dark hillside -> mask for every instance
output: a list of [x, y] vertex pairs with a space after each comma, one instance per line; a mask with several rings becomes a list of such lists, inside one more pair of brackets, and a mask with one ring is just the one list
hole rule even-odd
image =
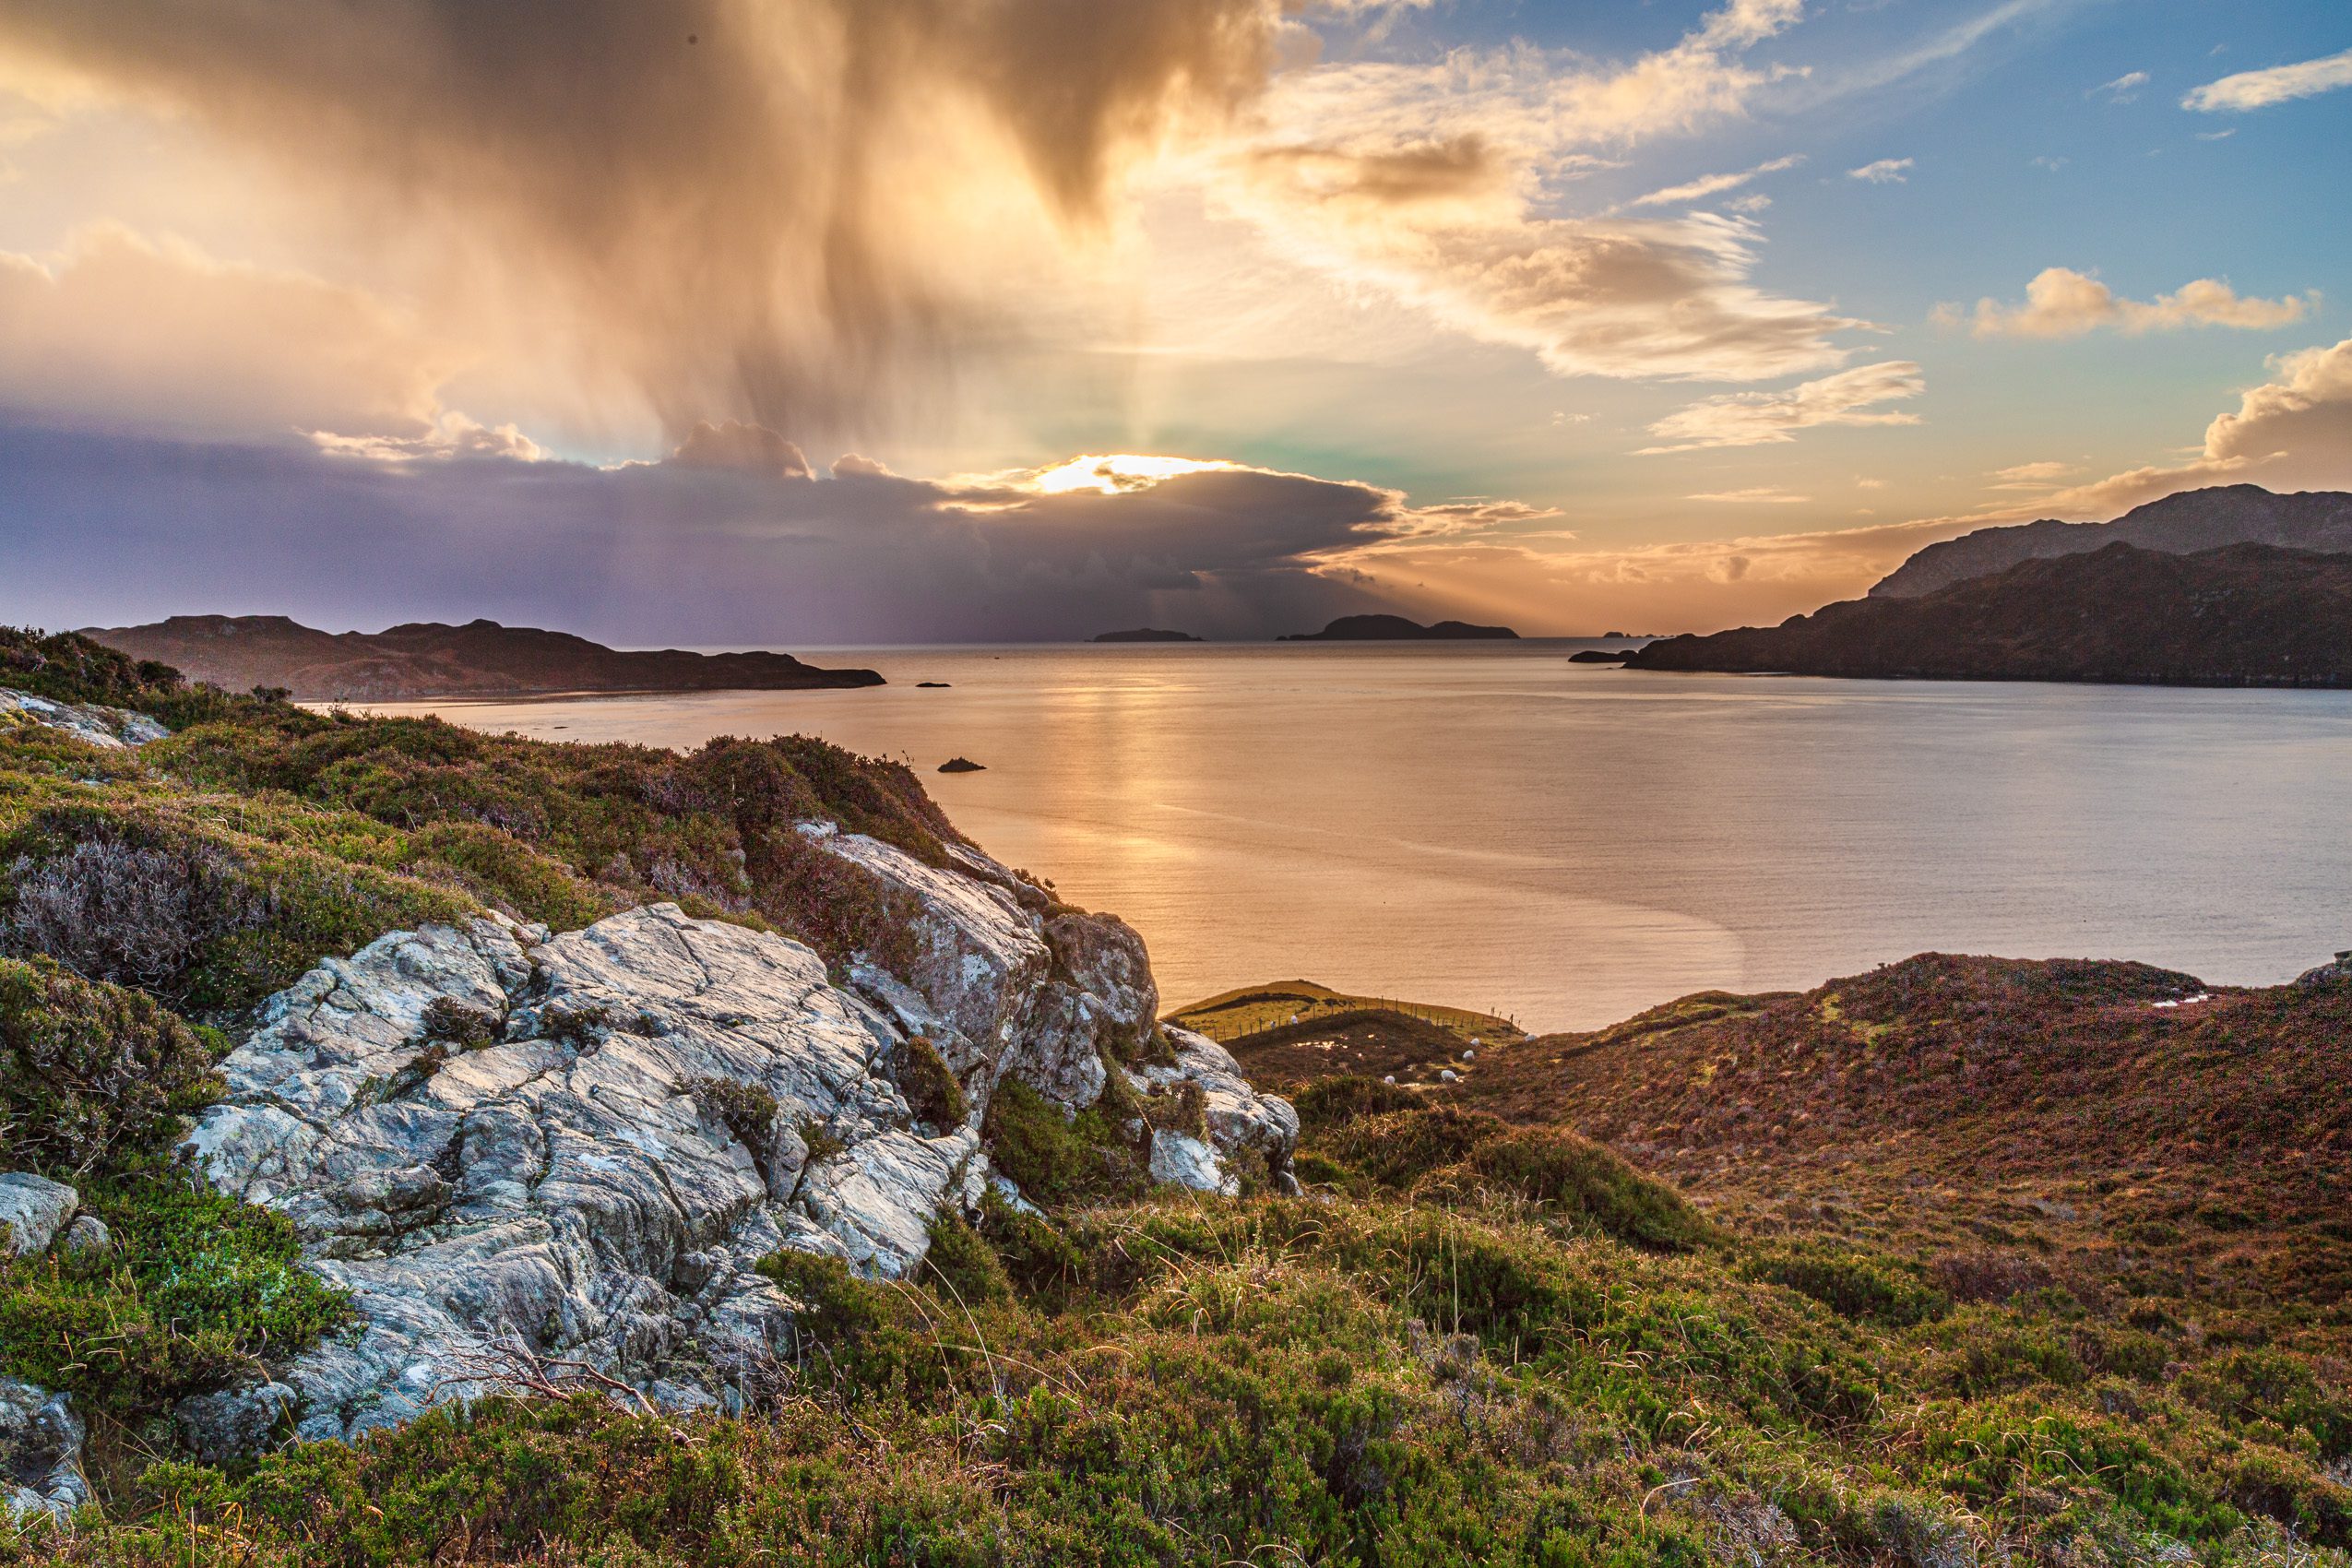
[[2321, 554], [2242, 543], [2193, 555], [2174, 555], [2117, 543], [2089, 553], [2030, 561], [1918, 598], [1873, 598], [1834, 604], [1771, 628], [1749, 628], [1653, 643], [1631, 656], [1626, 668], [1651, 671], [1761, 672], [1855, 678], [2049, 681], [2211, 685], [2352, 686], [2352, 555]]
[[852, 687], [883, 683], [873, 671], [817, 669], [784, 654], [616, 650], [572, 635], [478, 620], [465, 624], [406, 624], [374, 634], [328, 634], [279, 616], [178, 616], [148, 625], [90, 629], [85, 636], [139, 659], [173, 665], [193, 680], [237, 691], [274, 686], [303, 701], [392, 701], [442, 697], [485, 697], [552, 693]]

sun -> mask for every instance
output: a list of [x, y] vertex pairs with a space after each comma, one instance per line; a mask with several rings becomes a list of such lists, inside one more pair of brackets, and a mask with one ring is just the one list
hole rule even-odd
[[1024, 487], [1048, 495], [1090, 491], [1104, 494], [1116, 494], [1146, 489], [1171, 478], [1194, 472], [1234, 469], [1240, 465], [1221, 460], [1199, 460], [1155, 455], [1115, 454], [1078, 456], [1033, 473], [1024, 482]]

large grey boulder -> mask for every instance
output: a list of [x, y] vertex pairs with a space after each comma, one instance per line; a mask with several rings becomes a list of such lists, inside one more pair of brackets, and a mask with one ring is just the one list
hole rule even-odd
[[[352, 1294], [361, 1331], [315, 1347], [280, 1373], [301, 1402], [303, 1436], [338, 1436], [409, 1418], [446, 1391], [475, 1393], [517, 1356], [557, 1356], [686, 1383], [723, 1384], [774, 1349], [790, 1306], [751, 1265], [782, 1245], [832, 1252], [873, 1273], [896, 1277], [921, 1260], [932, 1216], [985, 1179], [974, 1131], [920, 1137], [903, 1096], [876, 1064], [897, 1036], [873, 1009], [827, 983], [822, 960], [800, 944], [656, 905], [559, 936], [493, 921], [389, 934], [347, 960], [332, 960], [265, 1005], [262, 1027], [221, 1063], [228, 1095], [205, 1112], [184, 1147], [214, 1184], [291, 1218], [312, 1267]], [[811, 1140], [837, 1151], [812, 1160]]]
[[[912, 900], [919, 960], [903, 975], [861, 960], [837, 987], [819, 956], [799, 943], [651, 905], [562, 935], [497, 919], [386, 935], [347, 959], [330, 960], [263, 1005], [255, 1032], [221, 1063], [226, 1095], [200, 1116], [183, 1152], [215, 1185], [290, 1218], [313, 1270], [350, 1291], [360, 1323], [279, 1367], [267, 1388], [190, 1402], [179, 1418], [200, 1449], [230, 1451], [291, 1426], [303, 1438], [343, 1437], [569, 1362], [619, 1380], [671, 1408], [721, 1403], [790, 1342], [794, 1304], [753, 1268], [779, 1247], [833, 1253], [872, 1277], [900, 1277], [919, 1265], [942, 1211], [975, 1212], [992, 1177], [978, 1131], [997, 1084], [1017, 1074], [1071, 1114], [1102, 1091], [1106, 1051], [1148, 1028], [1156, 999], [1139, 942], [1114, 921], [1069, 932], [1066, 913], [987, 877], [928, 866], [873, 840], [839, 835], [844, 851]], [[1180, 1036], [1176, 1065], [1148, 1068], [1155, 1084], [1200, 1081], [1208, 1141], [1172, 1181], [1225, 1191], [1243, 1147], [1284, 1171], [1296, 1121], [1283, 1102], [1255, 1096], [1213, 1044]], [[897, 1084], [917, 1033], [931, 1039], [964, 1087], [970, 1114], [953, 1128], [921, 1123]]]
[[79, 1205], [78, 1194], [71, 1186], [26, 1172], [0, 1172], [0, 1225], [6, 1228], [6, 1246], [17, 1256], [23, 1257], [43, 1253]]
[[12, 688], [0, 687], [0, 726], [15, 723], [30, 723], [59, 729], [93, 746], [111, 751], [130, 748], [166, 737], [170, 731], [148, 716], [109, 706], [70, 704]]
[[65, 1396], [11, 1378], [0, 1377], [0, 1510], [10, 1522], [20, 1525], [41, 1518], [60, 1522], [90, 1499], [89, 1488], [79, 1466], [86, 1431]]

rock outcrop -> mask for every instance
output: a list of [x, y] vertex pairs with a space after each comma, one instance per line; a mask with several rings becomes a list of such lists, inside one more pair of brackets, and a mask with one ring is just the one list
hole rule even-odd
[[2299, 975], [2295, 982], [2299, 987], [2307, 988], [2352, 984], [2352, 950], [2336, 953], [2334, 961], [2316, 967]]
[[166, 737], [170, 731], [154, 719], [125, 709], [97, 705], [67, 703], [11, 688], [0, 687], [0, 728], [30, 723], [62, 730], [89, 744], [111, 751], [133, 747]]
[[[1286, 1184], [1297, 1119], [1286, 1103], [1255, 1094], [1220, 1048], [1172, 1030], [1173, 1061], [1140, 1065], [1157, 1046], [1157, 996], [1140, 938], [1116, 920], [1073, 911], [984, 856], [956, 846], [950, 870], [826, 824], [803, 825], [811, 839], [868, 874], [909, 917], [914, 958], [893, 970], [861, 954], [836, 985], [820, 956], [797, 942], [651, 905], [562, 935], [497, 919], [388, 934], [349, 958], [330, 960], [263, 1006], [257, 1029], [221, 1063], [228, 1092], [197, 1123], [183, 1152], [214, 1184], [291, 1218], [313, 1269], [350, 1292], [360, 1323], [280, 1367], [270, 1384], [185, 1403], [181, 1425], [199, 1452], [233, 1453], [286, 1432], [327, 1439], [407, 1420], [436, 1399], [470, 1397], [551, 1360], [591, 1369], [672, 1407], [731, 1403], [763, 1367], [790, 1353], [795, 1305], [753, 1266], [779, 1247], [830, 1253], [869, 1275], [896, 1278], [917, 1266], [942, 1211], [976, 1212], [992, 1174], [980, 1132], [997, 1086], [1016, 1076], [1069, 1113], [1095, 1102], [1116, 1070], [1138, 1091], [1198, 1095], [1201, 1134], [1153, 1134], [1153, 1174], [1208, 1192], [1234, 1192], [1244, 1166]], [[938, 1096], [908, 1092], [917, 1060], [944, 1063], [961, 1088], [961, 1120], [936, 1125]]]
[[6, 1227], [0, 1244], [18, 1257], [32, 1256], [44, 1253], [78, 1207], [79, 1196], [73, 1187], [27, 1172], [0, 1173], [0, 1227]]
[[64, 1396], [11, 1378], [0, 1377], [0, 1512], [10, 1523], [22, 1524], [43, 1516], [61, 1521], [90, 1499], [89, 1488], [79, 1466], [86, 1431]]

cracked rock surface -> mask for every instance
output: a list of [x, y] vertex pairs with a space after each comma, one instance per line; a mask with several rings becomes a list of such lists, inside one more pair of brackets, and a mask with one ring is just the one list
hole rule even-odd
[[146, 715], [106, 706], [66, 703], [13, 688], [0, 686], [0, 726], [28, 722], [62, 730], [88, 743], [108, 751], [130, 748], [166, 737], [170, 731], [160, 723]]
[[[978, 1130], [996, 1084], [1016, 1075], [1070, 1113], [1099, 1096], [1113, 1057], [1148, 1038], [1158, 1003], [1140, 940], [1120, 921], [1063, 909], [993, 861], [958, 847], [956, 871], [928, 865], [883, 843], [812, 826], [810, 835], [913, 899], [919, 959], [901, 976], [856, 961], [845, 988], [803, 944], [653, 904], [561, 935], [498, 919], [386, 934], [348, 959], [331, 959], [264, 1004], [256, 1030], [221, 1063], [227, 1094], [201, 1115], [182, 1151], [215, 1185], [291, 1218], [310, 1267], [350, 1291], [360, 1322], [276, 1369], [270, 1384], [184, 1402], [180, 1424], [198, 1452], [239, 1453], [285, 1433], [331, 1439], [408, 1420], [432, 1402], [480, 1394], [512, 1348], [591, 1366], [674, 1407], [730, 1403], [740, 1382], [790, 1343], [793, 1305], [752, 1266], [779, 1247], [832, 1253], [870, 1275], [895, 1278], [919, 1264], [942, 1210], [974, 1211], [992, 1177]], [[1246, 1147], [1279, 1178], [1296, 1134], [1289, 1105], [1253, 1092], [1220, 1048], [1176, 1030], [1177, 1064], [1141, 1069], [1155, 1083], [1198, 1082], [1209, 1136], [1151, 1157], [1156, 1176], [1209, 1191], [1235, 1190], [1229, 1159]], [[912, 1035], [928, 1037], [965, 1087], [969, 1115], [954, 1127], [921, 1123], [896, 1080]]]

